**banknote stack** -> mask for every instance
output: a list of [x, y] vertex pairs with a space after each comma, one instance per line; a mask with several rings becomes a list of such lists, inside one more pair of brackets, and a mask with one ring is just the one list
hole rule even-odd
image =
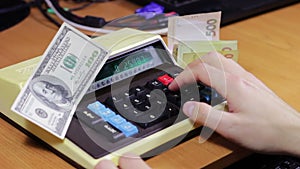
[[88, 88], [108, 58], [108, 51], [102, 47], [91, 42], [89, 37], [69, 25], [64, 23], [59, 30], [44, 53], [38, 66], [35, 71], [26, 83], [17, 97], [11, 108], [15, 112], [61, 139], [65, 137], [68, 128], [77, 106], [85, 94]]
[[238, 60], [238, 49], [236, 40], [220, 40], [220, 30], [221, 12], [212, 12], [210, 13], [196, 14], [192, 15], [178, 16], [169, 18], [168, 29], [168, 46], [176, 60], [179, 65], [184, 68], [187, 64], [211, 51], [216, 51], [222, 54], [227, 58], [231, 58], [236, 61]]

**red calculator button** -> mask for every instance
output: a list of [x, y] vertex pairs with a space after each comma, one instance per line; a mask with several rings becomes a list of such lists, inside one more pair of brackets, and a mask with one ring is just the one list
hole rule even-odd
[[163, 75], [158, 77], [157, 80], [159, 81], [166, 86], [170, 84], [170, 83], [175, 79], [171, 77], [167, 74], [165, 74]]

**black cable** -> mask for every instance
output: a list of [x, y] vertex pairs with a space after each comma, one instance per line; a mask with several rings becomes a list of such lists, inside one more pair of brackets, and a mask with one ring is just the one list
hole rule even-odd
[[[89, 16], [81, 17], [73, 14], [72, 11], [79, 10], [80, 10], [89, 6], [95, 3], [96, 2], [103, 2], [112, 1], [110, 0], [72, 0], [73, 3], [80, 3], [87, 2], [87, 3], [83, 5], [78, 7], [72, 8], [66, 11], [64, 8], [59, 5], [59, 0], [50, 0], [52, 4], [56, 11], [58, 11], [60, 15], [61, 15], [68, 20], [75, 23], [88, 26], [101, 28], [102, 27], [107, 23], [104, 18], [99, 17]], [[46, 0], [35, 0], [36, 7], [40, 10], [40, 11], [47, 19], [58, 27], [60, 27], [61, 24], [56, 20], [52, 17], [51, 17], [47, 11], [48, 7], [46, 2], [44, 1]]]
[[45, 1], [43, 0], [35, 0], [36, 6], [40, 11], [47, 19], [58, 27], [62, 26], [61, 25], [60, 23], [53, 18], [48, 14], [47, 9], [45, 9], [43, 8], [43, 4], [45, 4]]
[[19, 5], [16, 5], [11, 7], [5, 8], [0, 8], [0, 15], [3, 14], [12, 12], [27, 8], [32, 6], [34, 3], [33, 1], [29, 2], [22, 1], [24, 2]]
[[53, 6], [60, 14], [61, 15], [65, 18], [66, 18], [71, 21], [78, 24], [83, 25], [100, 28], [104, 26], [104, 25], [108, 23], [103, 19], [105, 18], [90, 16], [81, 17], [76, 15], [75, 15], [70, 12], [64, 10], [59, 4], [58, 0], [50, 0]]
[[85, 4], [84, 4], [81, 6], [73, 8], [70, 8], [68, 11], [72, 12], [70, 11], [76, 11], [81, 10], [95, 3], [93, 2], [89, 2]]

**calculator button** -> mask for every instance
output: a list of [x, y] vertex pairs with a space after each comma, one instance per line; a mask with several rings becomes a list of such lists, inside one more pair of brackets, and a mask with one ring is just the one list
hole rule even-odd
[[171, 77], [167, 74], [165, 74], [163, 75], [158, 77], [157, 80], [161, 82], [162, 84], [166, 86], [170, 84], [170, 83], [175, 79]]
[[124, 99], [114, 96], [110, 97], [109, 97], [105, 100], [105, 104], [108, 106], [106, 107], [113, 108], [115, 107], [115, 103], [116, 103], [120, 102]]
[[168, 103], [166, 106], [165, 110], [165, 114], [168, 118], [173, 116], [178, 115], [179, 111], [178, 107], [172, 104]]
[[102, 119], [97, 115], [92, 112], [87, 111], [83, 111], [81, 112], [79, 111], [75, 113], [76, 117], [80, 120], [79, 121], [84, 123], [88, 125], [89, 126], [91, 126], [99, 122], [103, 121], [103, 119]]
[[103, 104], [98, 101], [97, 101], [93, 103], [88, 105], [87, 108], [100, 117], [105, 120], [106, 120], [111, 117], [115, 115], [115, 112], [110, 109], [105, 107]]
[[126, 122], [121, 124], [117, 127], [126, 135], [124, 136], [129, 137], [133, 135], [138, 133], [138, 128], [136, 126], [129, 122]]
[[103, 119], [106, 121], [108, 121], [106, 120], [113, 116], [115, 116], [115, 112], [108, 108], [104, 108], [106, 109], [102, 109], [101, 111], [93, 112], [98, 115]]
[[136, 109], [140, 111], [145, 111], [149, 110], [151, 106], [149, 101], [145, 101], [140, 104], [135, 106]]
[[149, 81], [146, 85], [147, 88], [151, 90], [156, 89], [162, 89], [163, 88], [163, 84], [159, 81], [155, 79], [156, 80]]
[[147, 90], [143, 87], [139, 86], [132, 88], [129, 90], [130, 95], [141, 96], [141, 95], [145, 95], [146, 91]]
[[112, 116], [112, 117], [108, 119], [109, 124], [110, 123], [114, 126], [118, 128], [120, 128], [116, 126], [120, 126], [119, 125], [126, 122], [126, 120], [122, 117], [119, 115], [114, 115], [116, 116]]
[[132, 107], [126, 111], [119, 111], [120, 114], [128, 120], [132, 122], [136, 123], [142, 127], [146, 128], [157, 122], [156, 120], [163, 116], [165, 105], [163, 105], [163, 103], [159, 101], [155, 101], [151, 102], [146, 102], [141, 105], [137, 108]]
[[180, 101], [181, 97], [180, 99], [180, 93], [176, 92], [173, 92], [171, 91], [166, 94], [167, 98], [168, 101], [172, 103], [177, 104], [179, 103], [180, 105]]
[[127, 92], [123, 92], [124, 97], [126, 98], [130, 96], [129, 92], [125, 91]]
[[132, 97], [131, 103], [132, 103], [134, 107], [136, 107], [144, 103], [146, 99], [139, 97], [134, 97], [133, 99]]
[[122, 111], [126, 111], [132, 107], [133, 107], [132, 102], [131, 104], [130, 100], [128, 100], [124, 101], [115, 103], [115, 105], [114, 109], [119, 112]]
[[132, 119], [128, 119], [130, 120], [134, 119], [139, 116], [143, 115], [145, 113], [142, 111], [140, 111], [133, 107], [127, 110], [127, 118], [128, 116], [132, 117]]
[[206, 88], [204, 89], [199, 91], [200, 97], [200, 101], [203, 102], [210, 104], [211, 102], [211, 96], [212, 92], [210, 88]]
[[96, 101], [92, 103], [87, 106], [88, 109], [94, 112], [101, 111], [103, 109], [105, 109], [105, 106], [101, 103], [98, 101]]
[[100, 117], [105, 120], [106, 120], [111, 117], [115, 115], [115, 112], [110, 109], [111, 108], [106, 108], [103, 104], [98, 101], [97, 101], [93, 103], [92, 103], [87, 106], [87, 108]]
[[114, 116], [108, 119], [108, 122], [114, 126], [114, 127], [118, 129], [124, 133], [126, 137], [132, 136], [133, 135], [139, 132], [138, 131], [138, 130], [136, 126], [131, 123], [126, 121], [126, 118], [125, 120], [122, 116], [118, 115], [115, 115], [117, 116]]
[[159, 100], [158, 102], [154, 102], [151, 106], [148, 111], [146, 111], [140, 116], [136, 118], [138, 120], [134, 121], [139, 124], [141, 127], [146, 128], [158, 123], [159, 122], [161, 121], [163, 117], [165, 117], [167, 118], [164, 113], [165, 111], [165, 107], [166, 107], [165, 103], [161, 103]]
[[100, 133], [106, 137], [104, 138], [106, 138], [112, 142], [115, 142], [120, 140], [124, 138], [125, 138], [125, 134], [121, 132], [121, 131], [114, 127], [110, 124], [108, 122], [104, 122], [103, 120], [103, 122], [95, 124], [93, 127], [94, 130]]
[[110, 97], [113, 102], [117, 102], [123, 100], [121, 99], [123, 98], [118, 95]]

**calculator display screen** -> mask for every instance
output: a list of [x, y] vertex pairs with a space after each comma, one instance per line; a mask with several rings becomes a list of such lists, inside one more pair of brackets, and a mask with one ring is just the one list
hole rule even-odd
[[162, 55], [162, 50], [164, 50], [161, 45], [157, 46], [158, 45], [149, 45], [138, 49], [121, 55], [108, 60], [102, 68], [96, 77], [95, 82], [91, 86], [88, 91], [88, 93], [92, 92], [99, 89], [107, 86], [115, 82], [120, 81], [127, 78], [135, 75], [148, 69], [153, 68], [164, 63], [167, 57]]

